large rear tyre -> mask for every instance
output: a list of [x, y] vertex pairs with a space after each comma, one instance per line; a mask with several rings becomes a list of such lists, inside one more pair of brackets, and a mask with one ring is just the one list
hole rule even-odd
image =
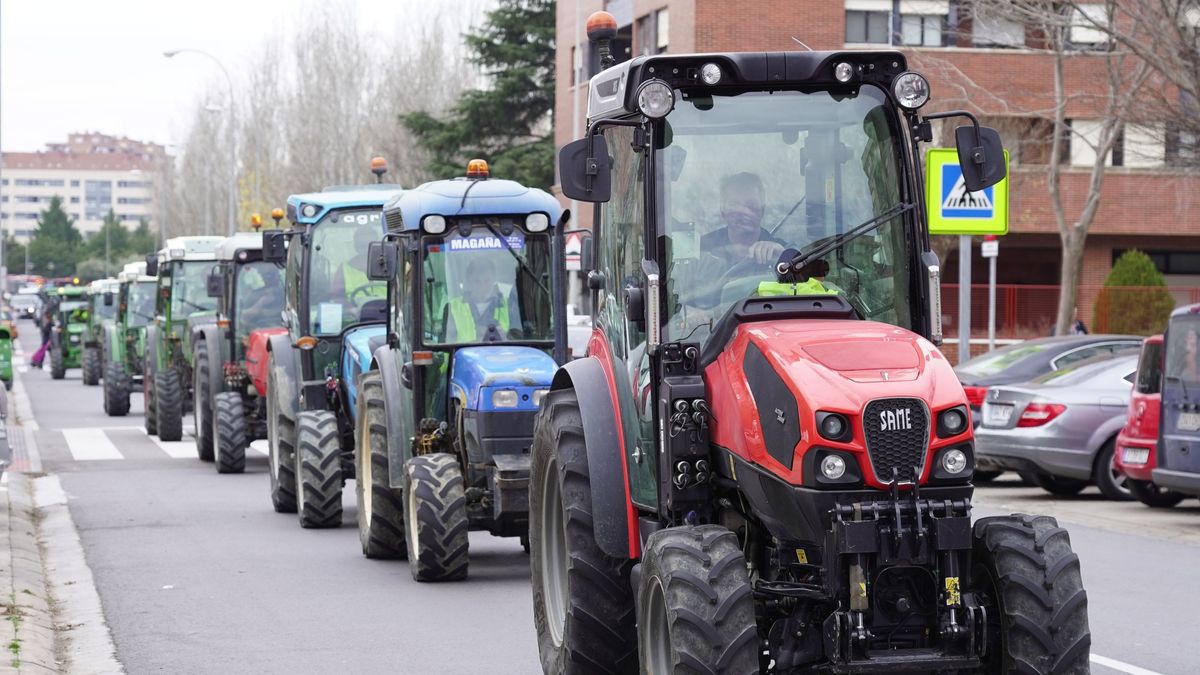
[[130, 395], [129, 390], [130, 384], [123, 369], [120, 364], [110, 360], [106, 365], [106, 372], [103, 378], [103, 400], [105, 413], [110, 416], [124, 416], [128, 414], [130, 407]]
[[1073, 552], [1067, 531], [1059, 527], [1055, 519], [1045, 516], [1012, 515], [979, 519], [974, 526], [974, 564], [972, 584], [983, 597], [991, 631], [983, 671], [990, 672], [1044, 674], [1089, 673], [1090, 633], [1087, 612], [1087, 595], [1082, 584], [1078, 556]]
[[1107, 499], [1117, 501], [1130, 501], [1135, 499], [1128, 486], [1129, 480], [1122, 474], [1118, 472], [1115, 463], [1115, 440], [1109, 440], [1101, 449], [1096, 458], [1093, 473], [1093, 481]]
[[1127, 483], [1131, 493], [1138, 501], [1150, 507], [1157, 508], [1172, 508], [1185, 499], [1185, 495], [1156, 485], [1151, 482], [1128, 479]]
[[356, 476], [357, 520], [363, 554], [369, 558], [392, 559], [406, 557], [407, 549], [403, 517], [403, 492], [390, 486], [386, 410], [386, 405], [381, 377], [378, 371], [363, 373], [360, 384], [357, 408], [360, 418], [355, 448]]
[[203, 461], [214, 461], [214, 446], [213, 399], [214, 393], [211, 389], [210, 357], [207, 340], [200, 336], [197, 341], [192, 370], [194, 436], [199, 459]]
[[102, 364], [100, 350], [96, 347], [84, 347], [82, 352], [81, 363], [81, 377], [82, 381], [85, 386], [95, 386], [101, 383], [102, 371]]
[[214, 440], [213, 454], [217, 471], [222, 474], [243, 473], [245, 469], [246, 453], [246, 423], [241, 393], [233, 392], [221, 392], [215, 396], [214, 414], [209, 432]]
[[277, 372], [273, 359], [268, 372], [267, 401], [267, 416], [271, 499], [274, 510], [279, 513], [295, 513], [297, 509], [296, 491], [297, 485], [294, 469], [295, 461], [295, 411], [290, 402], [290, 392], [280, 389], [288, 384]]
[[643, 552], [638, 597], [638, 650], [642, 668], [648, 673], [720, 673], [726, 675], [757, 675], [760, 671], [755, 605], [745, 559], [735, 533], [717, 524], [669, 528], [652, 533]]
[[52, 379], [59, 380], [64, 379], [66, 370], [65, 363], [65, 357], [61, 347], [57, 345], [53, 345], [50, 350], [50, 365], [51, 375]]
[[412, 576], [417, 581], [448, 581], [461, 580], [467, 577], [469, 564], [468, 519], [463, 479], [457, 458], [447, 453], [433, 453], [412, 458], [406, 463], [405, 470], [403, 517], [407, 534], [408, 559]]
[[1044, 473], [1035, 473], [1033, 477], [1037, 486], [1049, 493], [1058, 496], [1075, 496], [1088, 486], [1089, 482], [1085, 480], [1074, 479], [1054, 476]]
[[182, 441], [183, 392], [179, 374], [174, 368], [169, 367], [157, 373], [154, 389], [155, 393], [155, 404], [157, 423], [157, 434], [162, 441]]
[[530, 509], [530, 551], [535, 624], [543, 670], [548, 673], [632, 673], [638, 670], [634, 599], [630, 583], [631, 561], [607, 556], [594, 539], [592, 501], [586, 449], [577, 398], [573, 390], [549, 391], [542, 403], [531, 450]]
[[295, 471], [298, 478], [297, 503], [300, 525], [305, 528], [331, 528], [340, 526], [342, 515], [342, 484], [337, 419], [331, 411], [301, 411], [297, 417], [297, 445], [295, 455]]

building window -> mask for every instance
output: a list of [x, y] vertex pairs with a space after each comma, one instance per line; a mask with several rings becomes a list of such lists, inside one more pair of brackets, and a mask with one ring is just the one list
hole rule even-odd
[[9, 201], [9, 197], [7, 195], [3, 195], [1, 196], [0, 197], [0, 203], [6, 203]]
[[989, 9], [987, 4], [980, 3], [975, 5], [972, 21], [972, 44], [977, 47], [1023, 48], [1025, 44], [1025, 25], [1018, 21], [1004, 16], [993, 8]]
[[118, 204], [147, 204], [151, 202], [151, 198], [125, 197], [120, 197], [116, 200]]
[[655, 12], [656, 38], [655, 47], [656, 45], [656, 53], [663, 53], [667, 51], [669, 44], [669, 21], [668, 10], [664, 8]]
[[14, 214], [15, 219], [22, 220], [35, 220], [39, 217], [37, 213], [23, 212], [18, 212]]
[[85, 181], [85, 219], [90, 220], [102, 220], [112, 204], [112, 181], [90, 181]]
[[1108, 23], [1107, 11], [1105, 5], [1099, 4], [1082, 4], [1074, 10], [1074, 18], [1070, 31], [1070, 42], [1072, 46], [1082, 49], [1092, 49], [1107, 43], [1108, 39], [1105, 29]]
[[117, 181], [117, 188], [147, 188], [151, 187], [151, 183], [148, 181]]
[[845, 42], [853, 44], [890, 44], [890, 11], [846, 10], [846, 31]]
[[15, 185], [18, 186], [41, 187], [64, 187], [64, 180], [49, 179], [15, 179]]
[[[1147, 255], [1154, 263], [1159, 272], [1165, 275], [1200, 275], [1200, 252], [1167, 250], [1150, 250], [1138, 249]], [[1112, 260], [1113, 264], [1129, 249], [1112, 249]]]
[[1170, 125], [1166, 130], [1164, 148], [1165, 162], [1168, 166], [1179, 167], [1197, 166], [1200, 162], [1200, 138], [1194, 129], [1182, 129], [1175, 125]]
[[9, 181], [6, 177], [5, 179], [0, 179], [0, 185], [7, 186], [9, 185]]
[[79, 187], [80, 185], [80, 181], [78, 180], [71, 180], [70, 183], [70, 187]]
[[39, 202], [39, 198], [37, 196], [17, 195], [14, 200], [19, 203], [33, 203], [35, 204]]
[[937, 15], [928, 15], [910, 14], [901, 16], [901, 30], [900, 35], [902, 44], [908, 46], [920, 46], [937, 47], [944, 46], [943, 36], [945, 32], [943, 28], [944, 17]]
[[[1113, 165], [1135, 168], [1153, 168], [1162, 167], [1166, 160], [1166, 137], [1165, 130], [1155, 125], [1127, 125], [1122, 132], [1114, 149]], [[1121, 156], [1118, 161], [1118, 150]]]

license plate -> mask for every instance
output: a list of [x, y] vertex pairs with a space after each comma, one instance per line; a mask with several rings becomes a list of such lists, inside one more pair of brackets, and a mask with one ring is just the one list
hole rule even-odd
[[1122, 453], [1122, 461], [1127, 464], [1141, 465], [1146, 463], [1149, 458], [1150, 450], [1146, 448], [1141, 448], [1125, 447]]
[[1177, 422], [1177, 429], [1184, 431], [1200, 431], [1200, 413], [1194, 412], [1184, 412], [1179, 415]]
[[1002, 426], [1008, 423], [1013, 413], [1014, 406], [1010, 404], [999, 404], [987, 403], [984, 407], [984, 423], [989, 426]]

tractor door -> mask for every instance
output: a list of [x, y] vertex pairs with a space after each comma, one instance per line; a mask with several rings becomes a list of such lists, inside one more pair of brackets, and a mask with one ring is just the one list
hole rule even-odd
[[[420, 326], [414, 326], [415, 307], [414, 288], [412, 277], [416, 264], [416, 251], [415, 246], [410, 249], [402, 239], [399, 246], [401, 253], [398, 262], [399, 268], [390, 280], [389, 341], [396, 353], [394, 363], [401, 368], [412, 361], [413, 346], [419, 334]], [[411, 452], [411, 445], [406, 441], [416, 435], [417, 422], [412, 391], [405, 389], [396, 400], [389, 401], [388, 411], [397, 421], [400, 432], [399, 437], [403, 440], [406, 460]], [[400, 476], [393, 469], [393, 484], [398, 484], [397, 480]]]
[[645, 154], [633, 151], [634, 128], [628, 127], [608, 127], [604, 133], [612, 158], [612, 192], [610, 201], [599, 205], [597, 267], [605, 280], [604, 287], [597, 292], [597, 327], [603, 332], [610, 351], [625, 444], [624, 451], [629, 474], [631, 498], [635, 504], [651, 510], [657, 509], [657, 474], [653, 414], [656, 388], [652, 377], [649, 356], [646, 352], [645, 312], [630, 312], [625, 298], [627, 287], [646, 288], [646, 280], [642, 265], [646, 250], [645, 232], [646, 168]]

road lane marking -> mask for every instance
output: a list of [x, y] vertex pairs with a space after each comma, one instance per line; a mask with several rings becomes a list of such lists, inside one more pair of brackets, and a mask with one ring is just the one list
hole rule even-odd
[[124, 459], [123, 455], [107, 436], [103, 430], [96, 428], [84, 428], [82, 429], [63, 429], [61, 432], [71, 454], [76, 461], [83, 461]]
[[264, 456], [269, 456], [269, 448], [266, 440], [261, 439], [252, 442], [249, 446], [249, 449]]
[[[156, 436], [146, 435], [164, 452], [172, 458], [178, 459], [197, 458], [195, 443], [190, 437], [185, 436], [183, 440], [177, 441], [163, 441]], [[145, 432], [144, 426], [142, 429]]]
[[1113, 659], [1095, 654], [1090, 654], [1090, 662], [1132, 675], [1162, 675], [1155, 671], [1149, 670]]

